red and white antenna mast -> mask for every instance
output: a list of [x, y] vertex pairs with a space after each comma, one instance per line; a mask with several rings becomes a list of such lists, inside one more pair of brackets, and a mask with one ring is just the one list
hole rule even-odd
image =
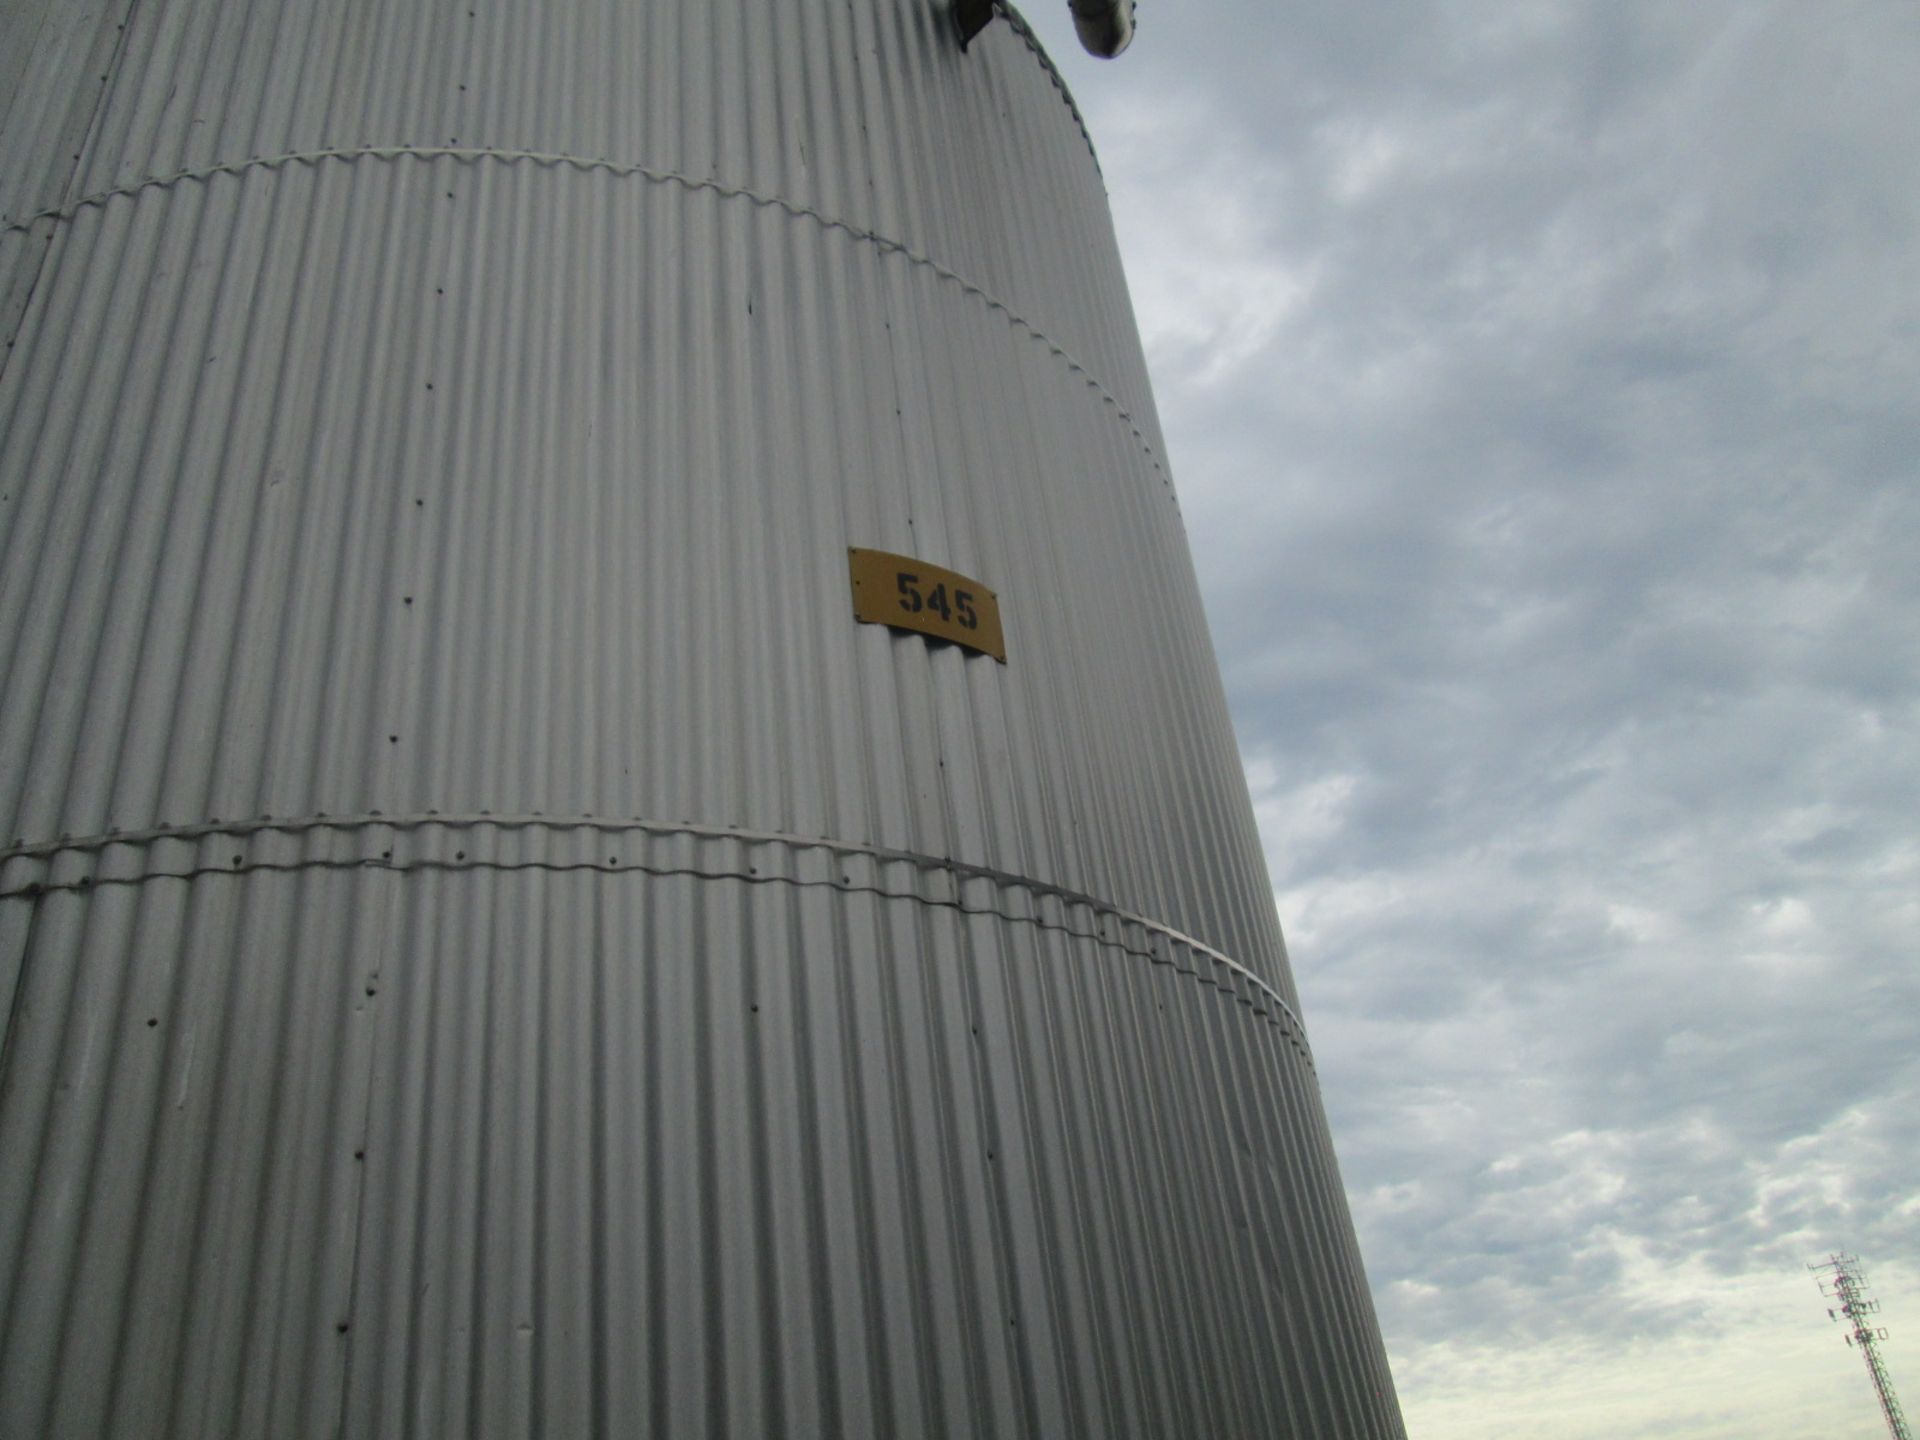
[[1911, 1432], [1876, 1344], [1887, 1337], [1887, 1329], [1869, 1323], [1881, 1306], [1867, 1294], [1865, 1273], [1857, 1256], [1846, 1253], [1831, 1253], [1825, 1261], [1811, 1264], [1807, 1268], [1816, 1273], [1822, 1293], [1835, 1303], [1829, 1310], [1830, 1319], [1847, 1326], [1846, 1343], [1860, 1351], [1868, 1367], [1892, 1440], [1912, 1440]]

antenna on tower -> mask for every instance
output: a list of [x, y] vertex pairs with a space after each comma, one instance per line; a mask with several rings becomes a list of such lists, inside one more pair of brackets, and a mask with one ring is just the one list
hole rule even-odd
[[1867, 1293], [1865, 1274], [1857, 1255], [1831, 1252], [1825, 1261], [1809, 1264], [1807, 1268], [1815, 1273], [1823, 1295], [1837, 1303], [1828, 1311], [1830, 1319], [1850, 1327], [1845, 1335], [1847, 1343], [1860, 1351], [1868, 1367], [1892, 1440], [1912, 1440], [1911, 1432], [1877, 1348], [1877, 1342], [1887, 1338], [1887, 1329], [1867, 1323], [1880, 1310], [1880, 1304]]

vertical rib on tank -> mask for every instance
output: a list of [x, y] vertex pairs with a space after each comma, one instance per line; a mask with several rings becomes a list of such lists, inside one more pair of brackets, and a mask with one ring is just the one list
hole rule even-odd
[[[0, 15], [0, 943], [0, 1434], [23, 1435], [1397, 1436], [1402, 1433], [1287, 969], [1092, 151], [1048, 62], [1010, 14], [960, 52], [939, 3], [742, 0], [101, 0], [17, 0]], [[998, 591], [1008, 663], [852, 618], [848, 547], [913, 555]]]

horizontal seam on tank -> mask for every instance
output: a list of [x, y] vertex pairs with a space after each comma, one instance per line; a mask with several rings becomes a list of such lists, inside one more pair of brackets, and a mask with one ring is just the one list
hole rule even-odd
[[[0, 868], [18, 860], [52, 861], [62, 855], [94, 855], [117, 846], [144, 847], [163, 842], [384, 829], [402, 832], [424, 830], [575, 831], [684, 837], [820, 851], [980, 881], [1091, 910], [1122, 925], [1134, 925], [1223, 966], [1254, 990], [1270, 1012], [1247, 996], [1235, 995], [1252, 1013], [1280, 1026], [1306, 1055], [1304, 1027], [1295, 1011], [1266, 980], [1226, 953], [1170, 925], [1070, 888], [982, 865], [869, 843], [692, 822], [600, 817], [431, 813], [397, 816], [369, 812], [361, 815], [214, 821], [21, 843], [0, 852]], [[465, 869], [575, 871], [784, 884], [908, 900], [965, 914], [983, 914], [1111, 946], [1154, 964], [1171, 965], [1171, 961], [1112, 938], [997, 908], [984, 908], [841, 878], [840, 882], [683, 866], [563, 861], [424, 858], [400, 861], [384, 857], [321, 857], [200, 866], [122, 876], [82, 876], [60, 881], [34, 881], [0, 891], [0, 899], [34, 899], [49, 893], [87, 891], [117, 885], [135, 886], [157, 879], [186, 879], [264, 871], [373, 869], [394, 872]], [[1199, 982], [1227, 990], [1209, 978], [1188, 970]]]
[[585, 173], [602, 173], [618, 178], [640, 178], [656, 185], [676, 185], [692, 193], [705, 192], [805, 219], [926, 268], [1005, 317], [1009, 323], [1048, 350], [1095, 390], [1126, 426], [1171, 494], [1171, 482], [1153, 446], [1115, 394], [1073, 355], [990, 291], [905, 243], [802, 203], [739, 186], [648, 165], [561, 153], [506, 148], [398, 145], [327, 148], [214, 162], [101, 190], [0, 225], [0, 233], [26, 233], [39, 222], [68, 222], [81, 210], [99, 207], [116, 198], [129, 198], [150, 190], [167, 190], [186, 182], [203, 182], [219, 175], [238, 176], [252, 169], [274, 170], [291, 165], [317, 165], [327, 160], [350, 164], [357, 160], [448, 159], [467, 164], [489, 159], [502, 164], [529, 163], [545, 168], [566, 167]]

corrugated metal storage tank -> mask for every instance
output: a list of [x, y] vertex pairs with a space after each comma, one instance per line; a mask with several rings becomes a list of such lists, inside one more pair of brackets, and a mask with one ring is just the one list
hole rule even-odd
[[[8, 0], [0, 26], [0, 960], [0, 1435], [1400, 1435], [1401, 1425], [1335, 1167], [1089, 141], [1050, 63], [1010, 12], [962, 50], [935, 0]], [[913, 555], [999, 592], [1008, 662], [852, 617], [849, 547]]]

